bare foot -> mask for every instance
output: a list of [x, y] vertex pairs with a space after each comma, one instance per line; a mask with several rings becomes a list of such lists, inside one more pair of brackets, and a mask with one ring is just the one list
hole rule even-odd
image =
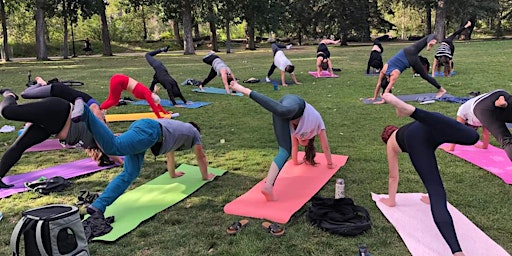
[[500, 96], [495, 102], [495, 106], [501, 108], [505, 108], [509, 105], [508, 104], [505, 100], [504, 96]]
[[422, 202], [426, 204], [430, 204], [430, 200], [428, 195], [423, 195], [420, 200]]
[[414, 111], [415, 107], [402, 101], [392, 94], [390, 93], [385, 93], [382, 95], [382, 99], [387, 103], [395, 107], [397, 115], [400, 117], [410, 116]]
[[265, 197], [267, 201], [277, 201], [277, 200], [273, 193], [273, 186], [265, 184], [262, 188], [261, 191], [261, 192]]
[[177, 172], [170, 176], [173, 178], [177, 178], [182, 176], [186, 173], [179, 171], [181, 172]]
[[438, 99], [442, 97], [447, 91], [446, 91], [442, 86], [436, 94], [435, 98]]
[[241, 85], [235, 81], [232, 81], [229, 86], [233, 91], [239, 92], [247, 96], [251, 93], [251, 90]]
[[464, 27], [466, 28], [470, 27], [472, 23], [470, 22], [472, 21], [467, 21], [467, 22]]

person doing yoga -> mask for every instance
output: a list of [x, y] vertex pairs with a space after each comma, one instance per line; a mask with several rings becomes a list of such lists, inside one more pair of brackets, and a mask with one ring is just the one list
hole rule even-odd
[[[489, 131], [501, 145], [509, 158], [512, 162], [512, 135], [506, 123], [512, 123], [512, 95], [501, 89], [499, 89], [488, 93], [481, 94], [469, 100], [460, 106], [457, 113], [457, 121], [468, 125], [476, 130], [478, 127], [482, 127], [482, 143], [474, 145], [479, 148], [486, 149], [489, 144]], [[455, 148], [455, 144], [451, 144], [448, 148], [452, 152]]]
[[105, 110], [117, 105], [121, 96], [123, 89], [131, 93], [138, 99], [142, 99], [146, 100], [155, 114], [158, 118], [162, 118], [160, 112], [166, 114], [170, 114], [160, 105], [160, 97], [156, 93], [152, 93], [146, 86], [130, 77], [122, 74], [116, 74], [111, 77], [110, 82], [110, 88], [108, 97], [100, 106], [101, 110]]
[[5, 119], [15, 121], [29, 122], [30, 124], [24, 131], [5, 152], [0, 161], [0, 188], [8, 188], [14, 186], [3, 183], [1, 180], [6, 174], [19, 160], [25, 151], [29, 148], [44, 141], [52, 136], [54, 136], [67, 145], [79, 145], [85, 149], [98, 150], [98, 147], [91, 134], [83, 124], [71, 123], [71, 113], [73, 108], [72, 104], [63, 99], [55, 97], [45, 98], [39, 101], [31, 102], [19, 105], [17, 103], [18, 96], [8, 89], [0, 89], [0, 93], [5, 98], [0, 104], [0, 115]]
[[370, 68], [374, 68], [376, 73], [380, 71], [383, 67], [382, 52], [383, 54], [384, 49], [380, 40], [380, 38], [381, 38], [385, 37], [383, 36], [374, 40], [370, 54], [369, 61], [368, 59], [367, 65], [366, 74], [370, 74]]
[[399, 180], [399, 153], [407, 153], [416, 171], [419, 175], [429, 195], [421, 199], [424, 203], [429, 203], [435, 224], [454, 255], [460, 256], [464, 255], [457, 238], [452, 218], [447, 208], [446, 194], [440, 174], [435, 154], [435, 150], [443, 143], [455, 143], [463, 145], [473, 145], [478, 141], [479, 135], [475, 130], [460, 123], [453, 119], [436, 112], [429, 112], [415, 107], [402, 101], [390, 93], [385, 93], [381, 96], [385, 102], [395, 107], [398, 116], [402, 117], [409, 116], [416, 120], [399, 128], [392, 125], [386, 126], [381, 135], [383, 142], [387, 144], [386, 148], [389, 171], [388, 197], [379, 200], [390, 208], [396, 206], [396, 196]]
[[335, 75], [333, 71], [332, 64], [330, 57], [330, 52], [327, 46], [329, 44], [337, 44], [341, 41], [340, 40], [336, 40], [325, 39], [321, 40], [317, 48], [316, 67], [317, 72], [318, 76], [320, 76], [323, 70], [327, 70], [331, 76], [332, 77], [336, 76]]
[[[167, 164], [167, 169], [171, 178], [176, 178], [185, 174], [181, 172], [175, 172], [175, 163], [174, 152], [188, 149], [192, 149], [195, 155], [201, 174], [203, 180], [211, 180], [215, 175], [208, 172], [208, 163], [202, 145], [199, 127], [194, 123], [185, 123], [180, 121], [168, 119], [141, 119], [136, 121], [131, 124], [127, 131], [117, 136], [102, 122], [98, 120], [89, 108], [82, 101], [83, 111], [76, 120], [85, 125], [92, 134], [101, 148], [108, 154], [125, 156], [125, 160], [123, 171], [112, 180], [101, 194], [91, 205], [87, 207], [87, 212], [91, 215], [98, 212], [103, 214], [107, 207], [113, 203], [132, 183], [139, 175], [143, 164], [146, 150], [150, 149], [154, 156], [166, 154]], [[76, 105], [80, 104], [78, 100]]]
[[[314, 160], [316, 153], [314, 143], [315, 136], [319, 137], [321, 146], [327, 162], [327, 167], [331, 169], [336, 167], [332, 161], [330, 150], [325, 127], [322, 117], [313, 107], [298, 96], [289, 94], [282, 97], [279, 102], [243, 86], [232, 80], [230, 88], [247, 96], [267, 110], [272, 113], [274, 130], [279, 147], [278, 152], [270, 166], [264, 185], [261, 190], [267, 201], [274, 201], [278, 199], [273, 192], [273, 187], [280, 172], [290, 155], [294, 164], [298, 165], [305, 162], [314, 166], [318, 164]], [[305, 147], [305, 155], [303, 160], [297, 159], [298, 147], [299, 144]]]
[[[388, 61], [383, 67], [380, 73], [374, 92], [374, 94], [371, 100], [376, 100], [378, 96], [381, 87], [383, 89], [383, 93], [390, 93], [395, 83], [402, 72], [409, 67], [413, 68], [415, 72], [419, 74], [422, 78], [438, 89], [438, 91], [435, 98], [441, 98], [447, 91], [433, 78], [429, 76], [428, 71], [425, 70], [422, 65], [418, 55], [420, 51], [427, 47], [427, 51], [431, 49], [437, 42], [433, 34], [429, 34], [412, 45], [408, 46], [401, 50]], [[381, 99], [380, 101], [375, 101], [374, 104], [381, 104], [385, 101]]]
[[177, 107], [183, 107], [175, 102], [175, 97], [179, 97], [185, 104], [189, 103], [182, 94], [180, 89], [176, 81], [169, 73], [167, 69], [162, 62], [153, 57], [162, 52], [168, 52], [169, 46], [163, 48], [152, 51], [145, 54], [145, 57], [148, 63], [153, 69], [155, 71], [149, 90], [156, 93], [155, 86], [159, 82], [166, 90], [169, 98], [172, 104]]
[[285, 72], [289, 72], [292, 79], [295, 84], [302, 84], [298, 82], [294, 73], [295, 67], [288, 58], [287, 58], [282, 49], [288, 47], [286, 46], [275, 43], [271, 44], [273, 55], [273, 62], [269, 70], [265, 79], [267, 83], [271, 83], [270, 77], [277, 67], [280, 70], [282, 87], [287, 85], [285, 78]]
[[443, 40], [437, 50], [435, 56], [433, 63], [432, 73], [432, 77], [434, 77], [436, 71], [439, 71], [439, 66], [444, 66], [444, 76], [446, 77], [450, 76], [453, 69], [453, 63], [452, 61], [455, 49], [455, 47], [453, 43], [453, 39], [457, 36], [461, 34], [465, 29], [471, 27], [471, 22], [467, 21], [465, 25], [461, 27], [451, 35]]
[[204, 91], [204, 87], [212, 80], [217, 76], [221, 77], [221, 79], [227, 94], [232, 94], [229, 88], [229, 84], [232, 80], [236, 80], [236, 79], [230, 68], [227, 65], [220, 57], [216, 55], [214, 51], [210, 51], [207, 55], [203, 57], [202, 61], [207, 64], [211, 66], [211, 68], [208, 76], [199, 84], [199, 88]]

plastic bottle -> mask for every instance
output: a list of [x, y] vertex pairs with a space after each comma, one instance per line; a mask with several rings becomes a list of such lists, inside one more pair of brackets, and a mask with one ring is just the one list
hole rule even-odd
[[273, 81], [272, 83], [273, 87], [274, 90], [278, 90], [279, 89], [278, 86], [277, 82]]
[[172, 113], [171, 116], [171, 118], [176, 118], [180, 116], [180, 114], [178, 113]]
[[335, 190], [335, 199], [344, 198], [345, 198], [345, 184], [344, 179], [340, 178], [339, 177], [336, 181]]

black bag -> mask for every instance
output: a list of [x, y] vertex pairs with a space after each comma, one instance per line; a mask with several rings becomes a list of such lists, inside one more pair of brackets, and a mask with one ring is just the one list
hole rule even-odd
[[363, 233], [371, 228], [371, 221], [368, 211], [363, 207], [355, 205], [352, 199], [348, 198], [342, 198], [338, 199], [330, 198], [325, 198], [318, 196], [314, 196], [311, 200], [312, 205], [308, 208], [307, 217], [308, 222], [314, 226], [318, 227], [327, 232], [344, 236], [355, 236]]
[[26, 182], [24, 186], [31, 190], [44, 195], [47, 195], [52, 192], [60, 192], [64, 190], [64, 189], [72, 184], [71, 182], [60, 176], [55, 176], [55, 177], [48, 179], [44, 177], [32, 182]]

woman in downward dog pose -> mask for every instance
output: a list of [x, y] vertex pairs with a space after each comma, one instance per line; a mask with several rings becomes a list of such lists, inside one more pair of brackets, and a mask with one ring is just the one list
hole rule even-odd
[[454, 143], [464, 145], [474, 145], [480, 137], [477, 132], [453, 119], [436, 112], [430, 112], [417, 108], [402, 101], [390, 93], [386, 93], [381, 97], [389, 104], [395, 107], [398, 116], [410, 116], [414, 121], [399, 128], [391, 125], [386, 126], [381, 135], [382, 141], [388, 145], [386, 149], [389, 169], [389, 179], [388, 198], [380, 198], [381, 202], [392, 208], [396, 205], [396, 196], [399, 179], [398, 155], [403, 152], [408, 154], [415, 169], [419, 175], [428, 193], [428, 197], [423, 197], [422, 201], [430, 204], [431, 210], [435, 224], [454, 255], [459, 256], [464, 255], [457, 238], [452, 218], [447, 208], [446, 192], [439, 171], [435, 151], [440, 144], [447, 143]]
[[123, 90], [125, 90], [131, 93], [138, 99], [142, 99], [146, 100], [155, 114], [158, 118], [162, 118], [160, 112], [166, 114], [170, 114], [160, 105], [160, 97], [156, 94], [151, 92], [146, 86], [130, 77], [122, 74], [116, 74], [111, 77], [110, 82], [110, 89], [108, 97], [100, 106], [101, 110], [105, 110], [117, 105]]
[[[278, 175], [291, 154], [293, 163], [297, 165], [304, 163], [315, 165], [317, 164], [314, 159], [316, 153], [314, 145], [314, 140], [315, 136], [319, 137], [321, 146], [329, 168], [336, 168], [332, 160], [328, 141], [323, 120], [321, 116], [313, 107], [298, 96], [289, 94], [282, 97], [279, 102], [243, 86], [232, 80], [230, 87], [233, 90], [241, 93], [249, 97], [264, 108], [272, 113], [274, 130], [279, 147], [277, 156], [274, 159], [269, 169], [265, 183], [261, 190], [267, 201], [275, 201], [277, 199], [273, 192], [273, 188]], [[305, 156], [303, 160], [297, 159], [298, 145], [305, 146]]]

